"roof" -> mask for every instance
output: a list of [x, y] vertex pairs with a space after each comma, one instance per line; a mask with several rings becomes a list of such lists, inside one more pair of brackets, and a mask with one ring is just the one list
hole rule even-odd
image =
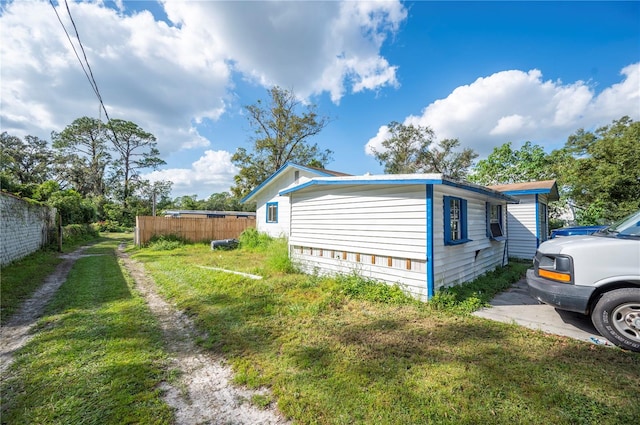
[[559, 199], [557, 184], [555, 180], [547, 180], [543, 181], [538, 181], [508, 184], [487, 186], [488, 188], [514, 196], [520, 195], [543, 194], [549, 194], [549, 201], [555, 201]]
[[441, 174], [387, 174], [383, 175], [346, 176], [336, 177], [316, 177], [297, 185], [281, 190], [279, 194], [284, 195], [307, 189], [316, 186], [343, 185], [418, 185], [437, 184], [460, 188], [492, 197], [503, 200], [509, 203], [519, 203], [519, 200], [507, 194], [482, 186], [467, 182], [454, 180]]
[[309, 166], [302, 166], [288, 161], [273, 174], [244, 197], [241, 201], [243, 203], [250, 201], [252, 199], [275, 179], [287, 169], [292, 168], [313, 173], [319, 176], [334, 177], [342, 177], [350, 175], [345, 173]]

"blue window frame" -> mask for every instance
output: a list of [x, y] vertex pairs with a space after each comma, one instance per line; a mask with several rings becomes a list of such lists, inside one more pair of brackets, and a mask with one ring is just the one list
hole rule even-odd
[[470, 241], [467, 234], [467, 201], [464, 199], [456, 197], [444, 196], [444, 245], [455, 245], [465, 243]]
[[269, 223], [278, 223], [278, 203], [276, 202], [271, 202], [266, 204], [266, 222]]

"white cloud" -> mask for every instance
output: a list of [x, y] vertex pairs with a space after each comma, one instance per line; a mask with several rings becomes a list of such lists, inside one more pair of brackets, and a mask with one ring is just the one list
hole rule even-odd
[[[303, 98], [325, 92], [337, 103], [347, 93], [397, 85], [396, 70], [379, 52], [382, 44], [396, 33], [408, 14], [399, 1], [362, 2], [246, 2], [164, 1], [159, 4], [168, 18], [167, 22], [155, 19], [150, 11], [127, 12], [127, 2], [116, 0], [114, 8], [106, 7], [103, 1], [80, 2], [70, 1], [69, 6], [110, 118], [128, 119], [156, 136], [159, 150], [169, 163], [172, 154], [180, 150], [209, 148], [212, 143], [197, 132], [198, 125], [207, 119], [217, 120], [238, 101], [233, 92], [234, 78], [245, 78], [266, 86], [274, 84], [293, 89]], [[75, 119], [84, 116], [106, 119], [53, 9], [47, 0], [16, 1], [0, 5], [1, 111], [2, 130], [17, 136], [34, 135], [48, 140], [52, 131], [60, 131]], [[76, 37], [64, 5], [58, 3], [57, 10], [73, 41]], [[177, 188], [193, 177], [189, 170], [176, 172]]]
[[227, 192], [232, 185], [234, 176], [240, 171], [231, 163], [231, 153], [224, 151], [219, 151], [207, 150], [202, 157], [195, 161], [189, 169], [176, 168], [154, 171], [142, 176], [143, 179], [147, 179], [153, 182], [158, 181], [173, 181], [173, 187], [172, 193], [175, 197], [180, 196], [197, 194], [199, 199], [205, 199], [214, 193]]
[[[434, 130], [438, 139], [449, 138], [458, 138], [463, 146], [472, 148], [482, 156], [488, 155], [493, 148], [507, 142], [521, 143], [527, 140], [554, 148], [562, 146], [570, 134], [581, 128], [589, 129], [606, 124], [625, 115], [635, 120], [640, 119], [640, 62], [621, 69], [622, 81], [604, 89], [598, 95], [590, 84], [580, 81], [570, 84], [564, 84], [560, 81], [544, 81], [540, 70], [525, 72], [517, 70], [504, 71], [480, 78], [468, 85], [458, 87], [446, 98], [437, 100], [426, 107], [421, 115], [406, 116], [405, 124], [429, 126]], [[371, 146], [380, 147], [386, 131], [383, 126], [366, 144], [365, 152], [371, 155]]]

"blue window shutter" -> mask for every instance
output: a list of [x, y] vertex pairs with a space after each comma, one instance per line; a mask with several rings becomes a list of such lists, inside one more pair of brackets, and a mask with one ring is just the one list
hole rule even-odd
[[450, 241], [451, 232], [450, 201], [450, 196], [443, 196], [444, 218], [444, 241], [446, 245]]

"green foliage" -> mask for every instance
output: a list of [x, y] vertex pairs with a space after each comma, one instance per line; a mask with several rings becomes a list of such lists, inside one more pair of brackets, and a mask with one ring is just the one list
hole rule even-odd
[[72, 224], [63, 226], [63, 240], [66, 243], [77, 244], [82, 242], [94, 240], [99, 237], [99, 233], [95, 227], [91, 225], [87, 224]]
[[240, 243], [240, 248], [248, 250], [260, 251], [264, 251], [268, 250], [275, 239], [267, 234], [262, 232], [258, 232], [256, 228], [249, 228], [242, 232], [238, 239]]
[[492, 153], [485, 159], [478, 161], [472, 172], [468, 177], [469, 181], [483, 185], [494, 185], [536, 181], [557, 178], [554, 171], [552, 157], [546, 154], [542, 146], [527, 141], [518, 149], [513, 149], [510, 141], [493, 149]]
[[618, 120], [614, 120], [611, 125], [601, 127], [594, 132], [579, 130], [570, 137], [562, 151], [565, 161], [562, 168], [562, 183], [567, 187], [566, 194], [581, 210], [578, 224], [588, 224], [602, 222], [612, 222], [640, 209], [640, 150], [638, 146], [640, 139], [640, 122], [636, 122], [625, 116]]
[[174, 250], [188, 243], [186, 240], [176, 235], [154, 235], [147, 244], [146, 247], [154, 251], [167, 251]]
[[231, 191], [237, 198], [242, 198], [276, 171], [289, 161], [303, 165], [307, 165], [311, 163], [325, 165], [330, 161], [333, 152], [329, 150], [321, 150], [317, 144], [310, 144], [309, 139], [319, 133], [328, 123], [328, 119], [317, 114], [315, 105], [304, 105], [297, 98], [294, 92], [275, 86], [268, 91], [270, 99], [265, 105], [260, 99], [256, 104], [245, 107], [250, 125], [255, 135], [252, 153], [239, 147], [230, 160], [241, 170], [235, 177], [235, 184]]
[[497, 293], [507, 289], [514, 283], [523, 278], [526, 271], [531, 266], [529, 262], [523, 262], [516, 260], [510, 260], [510, 262], [506, 267], [498, 268], [485, 274], [470, 282], [441, 289], [432, 298], [429, 302], [430, 306], [436, 309], [458, 314], [468, 314], [487, 304]]
[[47, 201], [47, 205], [56, 208], [58, 213], [61, 217], [63, 226], [70, 224], [84, 224], [93, 222], [95, 218], [95, 211], [90, 202], [83, 198], [79, 193], [72, 189], [52, 193]]
[[380, 303], [393, 304], [414, 304], [419, 302], [407, 294], [397, 285], [391, 285], [370, 279], [365, 278], [355, 273], [345, 275], [338, 275], [335, 279], [338, 285], [338, 291], [343, 294], [354, 299]]
[[[268, 255], [266, 260], [266, 264], [269, 269], [276, 272], [288, 274], [300, 272], [296, 266], [292, 261], [289, 255], [288, 242], [285, 238], [279, 238], [277, 239], [273, 239], [268, 245]], [[262, 245], [262, 242], [258, 243]]]
[[461, 145], [458, 139], [444, 139], [439, 142], [436, 147], [431, 147], [435, 136], [433, 130], [427, 126], [415, 126], [411, 124], [406, 125], [393, 121], [387, 127], [391, 137], [383, 141], [381, 151], [372, 148], [373, 155], [384, 167], [385, 174], [440, 173], [455, 179], [461, 180], [465, 178], [467, 172], [473, 161], [478, 155], [471, 148], [466, 148], [459, 152], [455, 150]]
[[116, 222], [109, 220], [105, 220], [103, 221], [96, 222], [92, 224], [92, 225], [96, 231], [101, 232], [116, 233], [120, 233], [127, 232], [131, 228], [123, 226]]

